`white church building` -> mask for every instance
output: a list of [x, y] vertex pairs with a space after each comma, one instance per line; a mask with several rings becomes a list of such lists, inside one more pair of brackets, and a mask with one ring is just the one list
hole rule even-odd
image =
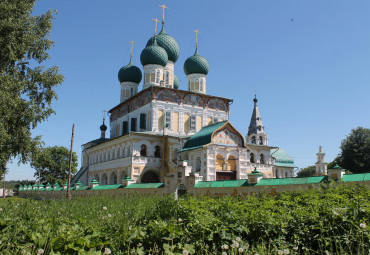
[[[255, 95], [252, 114], [247, 135], [243, 135], [228, 121], [232, 99], [207, 94], [207, 77], [209, 70], [209, 64], [207, 59], [199, 55], [197, 41], [194, 55], [189, 57], [183, 65], [187, 80], [187, 90], [179, 90], [179, 80], [174, 72], [174, 67], [179, 57], [180, 48], [176, 39], [166, 33], [163, 20], [160, 32], [149, 39], [140, 56], [142, 70], [132, 63], [132, 50], [129, 64], [121, 68], [117, 74], [120, 85], [120, 99], [118, 104], [109, 110], [109, 135], [105, 134], [108, 130], [104, 120], [100, 127], [101, 137], [83, 144], [82, 167], [72, 180], [72, 184], [78, 180], [86, 185], [95, 178], [102, 185], [120, 183], [125, 178], [137, 183], [164, 183], [166, 176], [176, 173], [177, 165], [186, 163], [191, 172], [197, 173], [202, 181], [233, 180], [248, 179], [248, 175], [256, 168], [264, 178], [280, 178], [293, 177], [294, 161], [283, 149], [269, 145], [266, 131], [262, 121]], [[138, 89], [142, 82], [142, 90]]]

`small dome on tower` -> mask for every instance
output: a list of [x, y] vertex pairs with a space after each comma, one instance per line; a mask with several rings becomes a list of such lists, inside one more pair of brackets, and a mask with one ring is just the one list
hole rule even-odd
[[[165, 32], [164, 27], [162, 27], [162, 29], [158, 35], [156, 36], [158, 45], [164, 49], [168, 55], [168, 60], [169, 60], [175, 63], [178, 60], [180, 52], [180, 48], [178, 43], [176, 39], [170, 36]], [[153, 36], [152, 38], [150, 38], [146, 45], [147, 46], [151, 45], [154, 38]]]
[[131, 58], [129, 64], [121, 68], [118, 73], [118, 78], [120, 83], [123, 82], [131, 82], [140, 83], [142, 78], [142, 73], [140, 69], [132, 63], [132, 59]]
[[168, 56], [164, 48], [158, 46], [157, 41], [154, 37], [153, 42], [153, 43], [148, 46], [148, 44], [144, 49], [141, 54], [140, 59], [143, 66], [150, 64], [156, 64], [160, 65], [164, 67], [167, 65], [168, 60]]
[[103, 120], [103, 123], [100, 127], [101, 132], [102, 131], [106, 131], [107, 130], [107, 126], [105, 124]]
[[184, 71], [186, 75], [197, 73], [207, 75], [209, 71], [209, 63], [207, 59], [203, 57], [198, 54], [198, 49], [196, 49], [195, 54], [187, 59], [184, 64]]
[[179, 79], [177, 75], [174, 75], [174, 81], [173, 85], [174, 89], [178, 89], [179, 87], [179, 83], [180, 83]]

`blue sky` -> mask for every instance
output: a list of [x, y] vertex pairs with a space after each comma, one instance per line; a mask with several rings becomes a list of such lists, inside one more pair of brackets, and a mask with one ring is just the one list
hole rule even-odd
[[[207, 94], [231, 98], [234, 102], [231, 107], [230, 121], [244, 136], [247, 131], [253, 106], [254, 88], [256, 88], [260, 111], [269, 139], [269, 145], [282, 147], [293, 157], [297, 166], [302, 167], [314, 164], [319, 145], [327, 153], [326, 160], [330, 163], [338, 153], [341, 140], [358, 126], [370, 128], [370, 70], [370, 0], [349, 1], [345, 0], [267, 0], [213, 1], [209, 0], [167, 1], [151, 1], [145, 0], [127, 1], [117, 0], [103, 1], [81, 0], [75, 1], [41, 0], [36, 3], [34, 14], [40, 14], [49, 9], [58, 10], [50, 38], [55, 41], [55, 46], [50, 51], [50, 59], [45, 66], [58, 65], [61, 73], [66, 77], [63, 85], [57, 88], [58, 100], [52, 103], [56, 113], [34, 130], [34, 135], [42, 135], [47, 146], [62, 145], [69, 148], [72, 124], [76, 123], [74, 149], [80, 157], [82, 144], [99, 136], [103, 109], [108, 110], [119, 103], [120, 87], [117, 76], [119, 68], [127, 64], [129, 60], [131, 39], [135, 41], [133, 62], [141, 68], [140, 54], [147, 41], [154, 34], [154, 18], [161, 19], [162, 13], [158, 5], [164, 3], [170, 8], [166, 13], [166, 32], [178, 40], [180, 47], [180, 57], [175, 66], [175, 72], [180, 80], [180, 89], [186, 89], [186, 77], [183, 71], [183, 62], [195, 52], [195, 29], [199, 29], [199, 53], [210, 61], [210, 71], [207, 77]], [[14, 163], [9, 165], [8, 179], [33, 179], [34, 170], [27, 165], [18, 166]]]

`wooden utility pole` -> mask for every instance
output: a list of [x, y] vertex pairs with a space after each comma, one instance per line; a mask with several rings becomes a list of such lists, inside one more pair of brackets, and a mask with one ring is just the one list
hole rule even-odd
[[70, 189], [71, 175], [72, 158], [73, 148], [74, 131], [74, 125], [73, 123], [72, 132], [71, 144], [70, 151], [69, 168], [68, 180], [67, 193], [67, 198], [70, 199], [71, 199]]
[[6, 172], [6, 168], [4, 168], [3, 184], [3, 198], [5, 198], [5, 180]]

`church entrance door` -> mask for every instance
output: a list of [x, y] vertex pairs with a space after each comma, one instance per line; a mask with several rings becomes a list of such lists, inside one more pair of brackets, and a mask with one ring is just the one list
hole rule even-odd
[[222, 180], [236, 180], [236, 171], [217, 171], [216, 174], [216, 179], [217, 181]]
[[147, 171], [146, 174], [145, 172], [141, 179], [141, 183], [159, 183], [160, 181], [159, 177], [158, 176], [155, 172], [151, 171]]

